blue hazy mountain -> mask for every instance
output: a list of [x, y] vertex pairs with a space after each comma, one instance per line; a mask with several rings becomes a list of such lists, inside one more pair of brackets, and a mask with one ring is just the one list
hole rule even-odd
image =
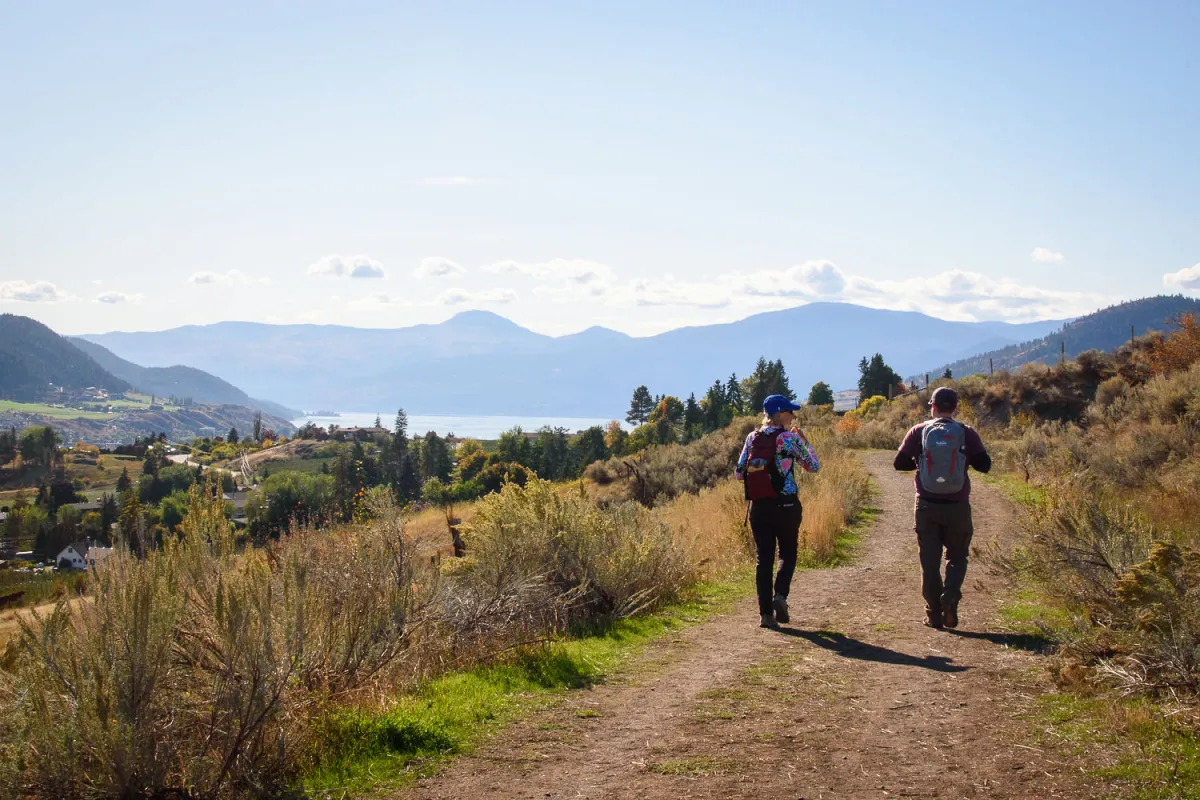
[[142, 367], [117, 356], [99, 344], [77, 337], [64, 337], [72, 344], [85, 353], [108, 372], [127, 383], [138, 391], [163, 397], [190, 398], [198, 403], [247, 406], [286, 420], [296, 418], [295, 410], [271, 401], [254, 399], [236, 387], [217, 377], [194, 367], [175, 365], [164, 367]]
[[817, 303], [760, 314], [733, 323], [683, 328], [650, 337], [635, 337], [596, 326], [561, 338], [535, 333], [491, 312], [465, 311], [445, 322], [379, 330], [327, 325], [272, 325], [239, 321], [181, 327], [158, 332], [112, 333], [82, 336], [129, 361], [151, 367], [184, 364], [219, 377], [254, 396], [268, 395], [289, 406], [390, 413], [400, 406], [412, 413], [548, 415], [622, 417], [634, 387], [644, 383], [655, 393], [699, 396], [715, 380], [749, 373], [760, 356], [783, 361], [795, 391], [803, 396], [817, 380], [841, 389], [857, 384], [859, 359], [879, 352], [901, 375], [1042, 336], [1062, 326], [1062, 320], [1021, 324], [952, 322], [913, 312], [887, 311], [840, 303]]

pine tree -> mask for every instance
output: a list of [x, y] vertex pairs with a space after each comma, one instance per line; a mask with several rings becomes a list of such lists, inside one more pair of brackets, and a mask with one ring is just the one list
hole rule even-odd
[[226, 437], [226, 441], [231, 444], [237, 444], [239, 440], [239, 435], [236, 427], [231, 427]]
[[123, 494], [128, 491], [132, 484], [132, 480], [129, 475], [127, 466], [122, 468], [122, 472], [117, 481], [116, 486], [116, 491], [121, 494]]
[[726, 405], [732, 410], [734, 414], [742, 414], [748, 411], [745, 406], [745, 398], [739, 382], [735, 373], [730, 375], [725, 387], [725, 397]]
[[630, 408], [626, 416], [626, 422], [635, 425], [645, 424], [657, 404], [646, 386], [642, 385], [635, 389], [631, 401]]
[[888, 397], [890, 388], [901, 383], [901, 377], [885, 363], [881, 354], [877, 353], [868, 360], [865, 356], [859, 363], [860, 377], [858, 384], [861, 400], [865, 400], [873, 396]]

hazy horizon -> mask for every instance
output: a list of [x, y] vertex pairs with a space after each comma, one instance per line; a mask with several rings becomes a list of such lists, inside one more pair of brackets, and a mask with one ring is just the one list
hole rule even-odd
[[1200, 293], [1200, 163], [1193, 141], [1200, 122], [1194, 42], [1200, 38], [1200, 5], [1178, 1], [1139, 6], [1116, 2], [992, 6], [929, 0], [914, 3], [691, 5], [679, 8], [619, 1], [598, 6], [463, 2], [432, 5], [349, 2], [334, 7], [218, 2], [198, 6], [84, 3], [0, 4], [0, 94], [6, 121], [0, 136], [0, 310], [29, 315], [63, 333], [158, 330], [225, 320], [386, 328], [438, 322], [463, 309], [491, 309], [532, 330], [557, 336], [596, 325], [640, 336], [828, 299], [923, 313], [949, 321], [1020, 321], [1074, 317], [1120, 300], [1168, 292]]

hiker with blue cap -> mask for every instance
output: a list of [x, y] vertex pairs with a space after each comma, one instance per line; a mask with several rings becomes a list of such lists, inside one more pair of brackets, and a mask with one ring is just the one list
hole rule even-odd
[[[788, 596], [796, 564], [802, 513], [794, 471], [796, 463], [809, 473], [820, 470], [817, 455], [801, 430], [795, 424], [795, 412], [802, 407], [785, 396], [776, 394], [766, 398], [763, 403], [764, 418], [760, 427], [749, 434], [737, 462], [735, 477], [744, 484], [746, 498], [750, 505], [749, 518], [757, 553], [756, 583], [761, 628], [777, 628], [779, 623], [789, 623]], [[777, 550], [780, 564], [772, 582]]]
[[[915, 527], [923, 576], [922, 591], [926, 606], [926, 626], [937, 629], [958, 627], [958, 612], [973, 533], [968, 466], [982, 473], [990, 472], [991, 460], [977, 431], [954, 418], [959, 404], [958, 393], [952, 388], [944, 386], [933, 391], [930, 402], [932, 419], [915, 426], [908, 431], [894, 459], [894, 469], [902, 471], [916, 471]], [[943, 550], [947, 561], [944, 582], [941, 573]]]

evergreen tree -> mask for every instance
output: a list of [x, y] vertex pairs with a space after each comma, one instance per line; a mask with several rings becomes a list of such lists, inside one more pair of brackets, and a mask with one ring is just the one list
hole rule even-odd
[[865, 356], [859, 363], [860, 377], [858, 384], [860, 399], [864, 400], [876, 395], [887, 397], [889, 393], [889, 388], [901, 384], [901, 377], [885, 363], [881, 354], [877, 353], [868, 360]]
[[127, 466], [122, 468], [122, 472], [117, 481], [116, 486], [116, 491], [122, 495], [128, 491], [132, 485], [132, 480], [129, 475]]
[[707, 391], [700, 403], [703, 429], [707, 432], [715, 431], [723, 427], [732, 420], [733, 410], [727, 401], [726, 389], [718, 379]]
[[807, 402], [808, 405], [818, 406], [827, 405], [832, 405], [834, 401], [834, 397], [831, 387], [826, 383], [822, 381], [812, 385]]
[[542, 427], [539, 431], [537, 440], [533, 443], [531, 457], [536, 472], [544, 479], [555, 481], [573, 477], [573, 472], [565, 428]]
[[571, 443], [573, 461], [577, 467], [576, 475], [593, 462], [606, 460], [610, 456], [610, 452], [606, 440], [604, 429], [599, 426], [592, 426], [581, 432]]
[[635, 389], [631, 401], [630, 408], [626, 416], [626, 421], [634, 426], [647, 422], [655, 406], [655, 401], [646, 386], [642, 385]]
[[239, 435], [236, 427], [231, 427], [227, 435], [226, 439], [228, 443], [233, 444], [237, 444], [239, 440]]
[[434, 477], [444, 482], [449, 481], [453, 466], [451, 458], [445, 441], [434, 432], [429, 430], [426, 434], [422, 443], [421, 454], [421, 475], [424, 482]]
[[382, 428], [381, 418], [378, 414], [375, 418], [374, 425], [375, 428]]
[[791, 389], [782, 361], [778, 360], [772, 362], [760, 357], [752, 374], [741, 383], [745, 397], [747, 414], [761, 412], [764, 400], [769, 396], [778, 394], [794, 400], [794, 395]]
[[738, 414], [748, 413], [745, 404], [745, 398], [741, 389], [741, 386], [735, 374], [731, 374], [725, 386], [725, 400], [726, 404], [735, 415]]
[[952, 379], [953, 375], [951, 370], [948, 366], [943, 373], [942, 378], [947, 379]]

